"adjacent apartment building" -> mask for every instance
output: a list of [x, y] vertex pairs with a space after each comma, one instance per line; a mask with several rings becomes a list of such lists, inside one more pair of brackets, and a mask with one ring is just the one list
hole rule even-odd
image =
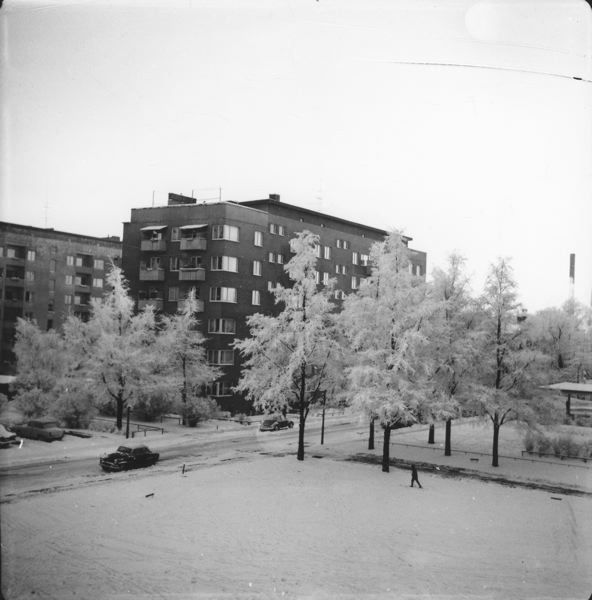
[[0, 373], [7, 374], [14, 372], [14, 357], [13, 350], [17, 317], [34, 319], [43, 330], [59, 328], [68, 315], [73, 314], [85, 319], [89, 314], [91, 298], [103, 296], [105, 273], [111, 263], [119, 263], [121, 256], [121, 242], [119, 237], [100, 238], [4, 222], [0, 222], [0, 344], [1, 356]]
[[[266, 199], [243, 202], [198, 203], [196, 199], [169, 193], [168, 206], [132, 209], [130, 222], [124, 223], [122, 265], [138, 310], [151, 303], [159, 311], [174, 313], [191, 288], [195, 288], [199, 300], [200, 326], [207, 339], [206, 350], [209, 362], [220, 367], [223, 373], [219, 380], [212, 383], [210, 392], [223, 409], [238, 413], [249, 409], [244, 400], [231, 392], [240, 374], [240, 358], [231, 346], [234, 339], [248, 336], [246, 317], [256, 312], [271, 313], [275, 310], [273, 289], [277, 283], [289, 284], [283, 265], [290, 260], [289, 240], [299, 232], [307, 230], [319, 235], [317, 279], [321, 287], [334, 277], [337, 281], [334, 293], [336, 302], [358, 287], [362, 278], [368, 275], [368, 253], [373, 242], [383, 240], [387, 232], [316, 211], [281, 202], [279, 195], [273, 194]], [[416, 275], [426, 277], [426, 253], [412, 249], [410, 267]]]

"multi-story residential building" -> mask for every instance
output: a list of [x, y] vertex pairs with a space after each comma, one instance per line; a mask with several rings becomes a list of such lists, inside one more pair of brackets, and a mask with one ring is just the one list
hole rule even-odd
[[71, 314], [86, 318], [90, 308], [90, 298], [102, 296], [106, 271], [112, 262], [118, 263], [121, 256], [121, 242], [119, 237], [100, 238], [4, 222], [0, 222], [0, 340], [1, 358], [0, 373], [11, 373], [14, 369], [13, 349], [16, 323], [18, 317], [34, 319], [42, 329], [59, 328], [67, 316]]
[[[243, 400], [231, 393], [240, 373], [240, 360], [231, 345], [234, 339], [247, 337], [246, 317], [256, 312], [271, 313], [275, 310], [274, 297], [271, 291], [277, 283], [289, 284], [283, 265], [291, 259], [289, 241], [299, 231], [308, 230], [319, 235], [318, 258], [318, 283], [325, 286], [331, 278], [337, 280], [334, 295], [337, 301], [358, 287], [362, 278], [368, 275], [368, 253], [373, 242], [383, 240], [387, 232], [312, 210], [280, 202], [280, 196], [273, 194], [267, 199], [242, 202], [197, 203], [195, 199], [170, 193], [168, 206], [132, 209], [130, 222], [124, 224], [122, 267], [139, 310], [150, 303], [160, 311], [174, 313], [191, 288], [195, 288], [199, 300], [200, 326], [207, 339], [206, 348], [209, 361], [222, 369], [224, 375], [212, 384], [211, 393], [222, 408], [236, 412], [248, 409]], [[426, 252], [411, 250], [413, 274], [426, 277]]]

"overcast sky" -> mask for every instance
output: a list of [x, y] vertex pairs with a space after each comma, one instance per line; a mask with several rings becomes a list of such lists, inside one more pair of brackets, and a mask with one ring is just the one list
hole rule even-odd
[[529, 311], [563, 303], [569, 296], [569, 253], [576, 253], [576, 298], [589, 305], [592, 288], [592, 15], [584, 0], [531, 1], [311, 0], [26, 1], [6, 0], [0, 13], [2, 41], [1, 220], [98, 236], [120, 235], [132, 208], [165, 203], [168, 191], [208, 198], [245, 201], [279, 193], [282, 200], [385, 229], [398, 228], [413, 238], [412, 247], [428, 252], [428, 272], [454, 250], [466, 255], [475, 290], [481, 290], [488, 265], [499, 256], [512, 257], [522, 301]]

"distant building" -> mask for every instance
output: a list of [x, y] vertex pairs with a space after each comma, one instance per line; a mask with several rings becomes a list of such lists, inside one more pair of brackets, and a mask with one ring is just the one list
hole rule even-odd
[[[206, 348], [209, 361], [222, 369], [224, 375], [211, 385], [211, 394], [223, 409], [241, 413], [249, 408], [240, 397], [235, 397], [231, 388], [237, 383], [240, 372], [240, 360], [230, 345], [234, 339], [248, 336], [246, 317], [257, 312], [271, 314], [275, 309], [272, 290], [278, 283], [288, 285], [289, 281], [284, 271], [284, 264], [290, 260], [289, 240], [299, 232], [307, 230], [319, 235], [317, 280], [319, 285], [325, 285], [331, 277], [338, 280], [334, 294], [337, 301], [358, 287], [362, 278], [370, 274], [367, 265], [370, 246], [376, 241], [382, 241], [388, 232], [312, 210], [280, 202], [279, 195], [272, 194], [267, 199], [242, 202], [197, 203], [195, 199], [170, 193], [168, 206], [132, 209], [130, 222], [124, 224], [122, 266], [138, 310], [149, 304], [166, 313], [174, 313], [191, 288], [195, 287], [199, 301], [200, 325], [207, 339]], [[425, 278], [426, 268], [426, 252], [411, 250], [412, 272]]]
[[86, 319], [89, 312], [91, 298], [103, 296], [104, 277], [111, 262], [119, 262], [121, 255], [121, 242], [119, 237], [100, 238], [4, 222], [0, 222], [0, 326], [1, 374], [14, 372], [14, 358], [13, 349], [17, 317], [35, 319], [40, 327], [45, 330], [59, 327], [70, 313]]

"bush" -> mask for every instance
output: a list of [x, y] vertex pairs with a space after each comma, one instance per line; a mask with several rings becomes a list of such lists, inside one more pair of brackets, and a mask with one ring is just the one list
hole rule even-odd
[[553, 454], [558, 457], [588, 458], [592, 458], [592, 441], [579, 441], [570, 435], [563, 435], [555, 437], [548, 436], [542, 433], [535, 433], [528, 431], [524, 439], [524, 446], [526, 451], [531, 452], [537, 452], [542, 455], [547, 454]]
[[94, 403], [93, 395], [87, 390], [76, 390], [62, 393], [52, 408], [52, 413], [64, 423], [66, 427], [88, 429], [93, 417], [98, 413]]
[[165, 392], [156, 392], [146, 395], [141, 398], [134, 404], [133, 411], [137, 414], [137, 418], [150, 422], [154, 421], [164, 414], [171, 412], [175, 404], [175, 403]]
[[182, 416], [185, 423], [190, 427], [194, 427], [201, 421], [210, 419], [218, 410], [217, 404], [211, 397], [195, 397], [187, 399], [186, 403], [179, 402], [176, 407], [176, 412]]
[[32, 389], [19, 391], [16, 397], [16, 404], [26, 418], [33, 418], [47, 415], [53, 403], [53, 398], [38, 388], [30, 388]]

